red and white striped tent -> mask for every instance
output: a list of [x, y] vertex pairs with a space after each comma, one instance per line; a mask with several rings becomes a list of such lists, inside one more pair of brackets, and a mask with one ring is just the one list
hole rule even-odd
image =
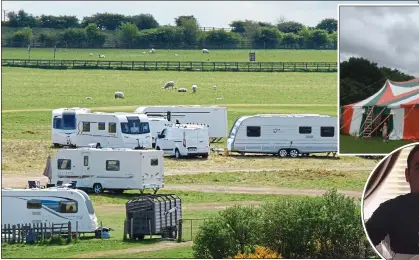
[[[343, 134], [348, 134], [354, 136], [361, 136], [368, 126], [371, 132], [377, 133], [385, 121], [388, 123], [389, 140], [419, 140], [419, 78], [405, 82], [396, 82], [387, 80], [384, 86], [376, 93], [368, 98], [356, 103], [344, 106], [343, 112], [341, 115], [341, 130]], [[366, 123], [366, 119], [369, 115], [372, 119], [372, 123]]]

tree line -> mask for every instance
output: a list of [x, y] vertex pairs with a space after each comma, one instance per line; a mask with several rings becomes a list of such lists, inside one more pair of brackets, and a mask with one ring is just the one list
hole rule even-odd
[[298, 22], [282, 20], [275, 24], [246, 20], [231, 21], [231, 31], [217, 30], [204, 32], [200, 30], [199, 23], [193, 15], [175, 17], [175, 26], [167, 25], [160, 25], [151, 14], [142, 14], [131, 16], [127, 16], [119, 14], [99, 13], [85, 17], [81, 21], [75, 16], [62, 16], [42, 15], [37, 18], [21, 9], [18, 13], [11, 12], [7, 14], [8, 21], [2, 22], [2, 26], [20, 29], [5, 36], [7, 47], [25, 47], [36, 42], [42, 47], [99, 48], [104, 46], [105, 42], [111, 42], [115, 47], [124, 48], [241, 48], [259, 48], [272, 49], [276, 48], [317, 49], [321, 48], [336, 49], [337, 45], [337, 20], [328, 18], [322, 20], [314, 27], [308, 27]]
[[406, 74], [396, 69], [392, 69], [387, 67], [380, 67], [375, 63], [368, 60], [369, 59], [352, 57], [347, 61], [340, 62], [340, 104], [342, 106], [358, 102], [367, 98], [374, 94], [383, 87], [387, 79], [389, 80], [401, 82], [411, 80], [415, 78], [414, 76]]

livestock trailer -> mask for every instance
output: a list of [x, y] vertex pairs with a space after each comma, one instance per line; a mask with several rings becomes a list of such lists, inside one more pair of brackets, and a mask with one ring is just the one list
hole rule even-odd
[[209, 135], [214, 141], [218, 141], [227, 136], [228, 129], [227, 108], [218, 106], [202, 106], [198, 105], [186, 106], [140, 106], [133, 112], [136, 113], [145, 114], [149, 117], [165, 117], [170, 122], [183, 124], [187, 123], [192, 124], [204, 124], [208, 126], [209, 130]]
[[179, 224], [182, 218], [181, 200], [177, 195], [171, 194], [159, 194], [155, 195], [146, 195], [138, 197], [128, 201], [126, 204], [126, 229], [130, 239], [143, 239], [145, 235], [160, 235], [164, 238], [176, 238], [178, 232]]
[[301, 154], [307, 156], [311, 153], [318, 153], [337, 152], [337, 137], [338, 133], [337, 122], [337, 118], [325, 115], [313, 114], [259, 114], [261, 115], [245, 116], [238, 118], [232, 127], [227, 142], [227, 148], [229, 152], [252, 153], [266, 153], [277, 154], [281, 157], [297, 157]]
[[54, 184], [60, 181], [67, 183], [77, 181], [76, 188], [92, 189], [96, 193], [100, 193], [106, 190], [111, 190], [117, 192], [135, 189], [142, 191], [145, 189], [154, 189], [156, 193], [158, 189], [164, 187], [164, 176], [163, 151], [151, 150], [135, 150], [123, 148], [111, 149], [113, 148], [104, 148], [100, 149], [94, 148], [80, 148], [76, 149], [62, 149], [57, 152], [51, 163], [51, 178], [50, 183]]

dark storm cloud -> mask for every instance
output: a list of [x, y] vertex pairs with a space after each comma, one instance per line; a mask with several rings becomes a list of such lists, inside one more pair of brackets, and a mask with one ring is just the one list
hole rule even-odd
[[353, 56], [366, 58], [377, 63], [381, 66], [396, 68], [406, 73], [419, 77], [419, 5], [406, 7], [394, 6], [390, 7], [362, 6], [355, 7], [341, 6], [340, 11], [340, 59], [343, 60]]

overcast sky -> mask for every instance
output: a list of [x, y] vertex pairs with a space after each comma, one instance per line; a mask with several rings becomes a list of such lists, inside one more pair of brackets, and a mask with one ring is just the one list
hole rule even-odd
[[405, 7], [392, 6], [394, 7], [341, 7], [340, 14], [340, 59], [345, 60], [351, 56], [363, 57], [375, 62], [380, 66], [393, 67], [419, 78], [419, 5], [415, 6]]
[[[337, 18], [337, 4], [342, 3], [378, 3], [376, 2], [356, 2], [344, 1], [336, 2], [320, 1], [302, 2], [298, 1], [294, 2], [290, 1], [287, 2], [263, 1], [174, 1], [68, 1], [2, 1], [2, 9], [7, 12], [22, 9], [35, 15], [47, 14], [56, 15], [75, 15], [80, 19], [98, 12], [103, 12], [118, 13], [126, 15], [133, 15], [141, 13], [151, 13], [161, 25], [174, 24], [174, 18], [180, 15], [194, 15], [198, 20], [201, 26], [214, 27], [227, 27], [230, 22], [234, 20], [242, 20], [247, 19], [275, 23], [281, 16], [289, 20], [297, 21], [310, 26], [315, 26], [318, 22], [324, 18]], [[401, 1], [397, 3], [417, 3], [417, 1], [409, 1], [403, 2]]]

